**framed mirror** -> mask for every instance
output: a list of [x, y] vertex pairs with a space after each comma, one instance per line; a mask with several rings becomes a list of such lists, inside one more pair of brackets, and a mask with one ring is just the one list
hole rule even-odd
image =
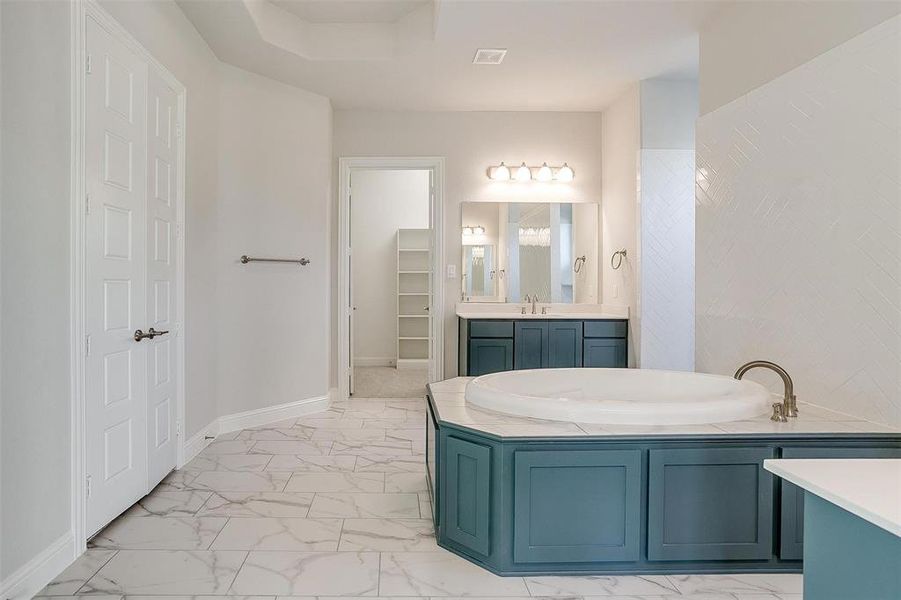
[[462, 301], [467, 302], [522, 302], [525, 296], [536, 297], [539, 303], [598, 303], [598, 206], [593, 204], [547, 203], [470, 203], [463, 203], [461, 224], [463, 253], [462, 278]]

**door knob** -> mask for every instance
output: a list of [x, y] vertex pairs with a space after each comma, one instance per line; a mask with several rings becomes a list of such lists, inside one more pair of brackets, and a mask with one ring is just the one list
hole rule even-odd
[[133, 336], [135, 341], [139, 342], [146, 338], [152, 339], [159, 335], [164, 335], [169, 333], [169, 330], [160, 331], [156, 331], [152, 326], [146, 333], [139, 329], [135, 331]]

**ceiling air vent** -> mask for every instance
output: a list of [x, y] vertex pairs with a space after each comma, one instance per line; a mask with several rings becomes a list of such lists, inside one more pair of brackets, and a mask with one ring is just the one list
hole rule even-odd
[[476, 51], [473, 61], [473, 64], [491, 65], [496, 65], [501, 64], [507, 52], [507, 49], [491, 48], [481, 48]]

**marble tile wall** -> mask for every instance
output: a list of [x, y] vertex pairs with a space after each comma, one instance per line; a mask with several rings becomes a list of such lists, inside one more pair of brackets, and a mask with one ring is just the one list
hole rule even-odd
[[780, 363], [792, 374], [799, 399], [897, 427], [901, 422], [901, 171], [901, 17], [893, 18], [699, 119], [697, 129], [696, 214], [696, 369], [728, 375], [748, 359], [768, 359]]

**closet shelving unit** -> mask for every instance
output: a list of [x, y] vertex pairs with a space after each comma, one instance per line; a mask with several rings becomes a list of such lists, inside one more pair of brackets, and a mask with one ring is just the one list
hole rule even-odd
[[398, 229], [396, 241], [397, 251], [397, 349], [396, 363], [397, 368], [427, 368], [429, 357], [430, 316], [429, 311], [431, 291], [430, 229]]

